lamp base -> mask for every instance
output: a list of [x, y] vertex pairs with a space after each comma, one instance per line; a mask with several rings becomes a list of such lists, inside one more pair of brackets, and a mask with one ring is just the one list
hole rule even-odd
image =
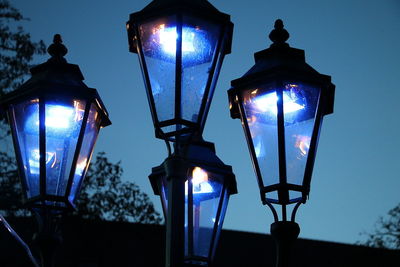
[[60, 224], [62, 217], [60, 214], [55, 214], [48, 210], [37, 210], [33, 210], [35, 213], [39, 228], [37, 233], [33, 237], [33, 243], [39, 251], [41, 263], [41, 267], [55, 267], [57, 253], [59, 248], [62, 243], [62, 235], [60, 229]]
[[298, 224], [294, 222], [288, 221], [279, 221], [271, 224], [271, 235], [276, 242], [277, 252], [277, 258], [276, 267], [289, 267], [289, 262], [290, 254], [292, 246], [296, 240], [300, 232], [300, 228]]

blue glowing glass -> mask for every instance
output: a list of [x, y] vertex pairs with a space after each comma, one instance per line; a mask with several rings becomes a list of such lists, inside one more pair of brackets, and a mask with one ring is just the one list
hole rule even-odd
[[[267, 86], [246, 91], [243, 95], [244, 102], [244, 110], [247, 120], [246, 122], [250, 131], [254, 150], [263, 180], [264, 186], [274, 185], [280, 183], [279, 163], [278, 126], [278, 103], [282, 102], [285, 133], [286, 178], [289, 184], [302, 185], [315, 119], [319, 96], [319, 89], [308, 85], [291, 83], [287, 83], [283, 85], [282, 93], [283, 101], [278, 101], [278, 94], [276, 88]], [[267, 194], [267, 198], [277, 200], [277, 195], [275, 191]], [[298, 194], [290, 193], [291, 197], [298, 197]]]
[[[158, 38], [161, 46], [164, 52], [171, 55], [175, 55], [176, 51], [176, 43], [178, 38], [178, 34], [176, 31], [176, 27], [171, 27], [165, 28], [165, 24], [161, 24], [158, 29]], [[194, 29], [185, 26], [182, 30], [182, 52], [184, 56], [189, 53], [195, 53], [199, 50], [196, 49], [194, 44], [196, 32]]]
[[[193, 187], [192, 191], [194, 195], [201, 194], [213, 193], [214, 191], [213, 187], [212, 186], [209, 181], [208, 174], [206, 171], [198, 167], [195, 167], [192, 172], [192, 177], [191, 182]], [[186, 181], [185, 195], [188, 195], [188, 181]]]
[[[64, 102], [50, 101], [45, 103], [45, 143], [46, 149], [45, 153], [46, 183], [46, 194], [50, 195], [61, 196], [65, 195], [69, 177], [78, 140], [82, 124], [86, 102], [82, 100], [74, 99], [68, 102]], [[21, 160], [25, 171], [24, 176], [27, 185], [28, 197], [33, 197], [40, 194], [40, 169], [39, 130], [40, 126], [39, 115], [39, 102], [37, 99], [16, 105], [13, 110], [15, 127], [21, 154]], [[80, 168], [78, 163], [78, 170]]]
[[[269, 112], [274, 114], [275, 116], [278, 112], [277, 104], [278, 100], [278, 95], [277, 97], [276, 92], [271, 92], [273, 93], [268, 93], [264, 95], [258, 96], [253, 100], [256, 107], [262, 112]], [[284, 113], [285, 115], [305, 108], [304, 104], [300, 104], [296, 103], [296, 97], [291, 95], [290, 94], [289, 92], [285, 91], [283, 93], [283, 101], [284, 105], [283, 107]]]
[[[27, 117], [31, 120], [38, 121], [39, 119], [39, 109], [38, 98], [33, 100], [24, 102], [12, 106], [10, 110], [10, 115], [12, 123], [13, 134], [18, 143], [20, 152], [18, 161], [19, 160], [23, 166], [21, 175], [24, 182], [22, 183], [26, 185], [27, 198], [31, 198], [40, 195], [39, 168], [39, 137], [38, 132], [33, 129], [28, 129], [27, 124]], [[46, 154], [46, 157], [51, 156]]]
[[[208, 257], [211, 247], [211, 241], [216, 221], [221, 218], [217, 218], [217, 213], [223, 191], [223, 185], [218, 176], [209, 174], [204, 170], [198, 167], [195, 167], [192, 172], [191, 178], [186, 183], [186, 203], [185, 205], [186, 209], [192, 209], [192, 218], [185, 217], [185, 228], [186, 256], [193, 256]], [[192, 208], [188, 200], [189, 196], [192, 195]], [[193, 243], [189, 246], [189, 242]]]
[[[139, 26], [140, 39], [144, 58], [145, 68], [149, 75], [149, 90], [154, 101], [157, 118], [159, 122], [180, 118], [186, 121], [198, 123], [199, 115], [203, 101], [203, 98], [212, 95], [212, 90], [205, 96], [208, 79], [215, 73], [209, 71], [213, 62], [220, 33], [220, 27], [202, 20], [184, 16], [182, 29], [181, 33], [177, 32], [176, 22], [173, 17], [169, 17], [145, 23]], [[181, 52], [182, 58], [180, 81], [176, 81], [177, 43], [179, 34], [182, 35]], [[175, 124], [166, 126], [162, 129], [165, 133], [181, 129], [186, 126]], [[176, 94], [177, 84], [180, 84], [180, 102], [176, 102]], [[218, 53], [218, 59], [221, 57]]]
[[[211, 56], [213, 51], [210, 51], [211, 45], [206, 37], [207, 32], [206, 32], [199, 27], [194, 27], [184, 26], [182, 29], [182, 58], [183, 64], [200, 64], [205, 61]], [[150, 42], [146, 42], [146, 51], [150, 49], [154, 57], [160, 56], [165, 59], [169, 57], [175, 57], [176, 54], [177, 42], [179, 35], [176, 26], [169, 25], [167, 26], [164, 22], [157, 25], [152, 25], [152, 32]]]
[[98, 112], [97, 108], [93, 103], [92, 105], [89, 114], [82, 144], [81, 150], [78, 159], [72, 184], [71, 192], [68, 199], [74, 203], [81, 187], [84, 178], [88, 169], [91, 158], [96, 140], [100, 129], [100, 125], [101, 121]]
[[[214, 253], [215, 245], [217, 244], [219, 235], [223, 222], [229, 198], [229, 194], [226, 187], [223, 184], [223, 178], [213, 173], [210, 173], [199, 167], [194, 167], [189, 178], [185, 184], [185, 214], [188, 214], [185, 217], [185, 258], [198, 258], [199, 262], [191, 262], [201, 265], [209, 255]], [[161, 181], [160, 189], [164, 212], [164, 216], [167, 214], [168, 204], [168, 190], [165, 176]], [[213, 248], [211, 243], [214, 233], [216, 237]], [[221, 211], [218, 219], [218, 208], [221, 207]], [[193, 217], [187, 217], [191, 214]]]

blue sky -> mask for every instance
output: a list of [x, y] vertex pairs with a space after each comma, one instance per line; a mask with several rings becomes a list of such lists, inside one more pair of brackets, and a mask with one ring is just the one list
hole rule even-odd
[[[253, 64], [253, 54], [270, 46], [268, 35], [276, 18], [282, 18], [290, 34], [289, 45], [305, 50], [307, 62], [321, 73], [331, 75], [336, 88], [335, 112], [325, 118], [318, 149], [309, 201], [299, 209], [297, 220], [301, 226], [300, 237], [349, 243], [353, 243], [363, 238], [359, 233], [372, 230], [376, 219], [400, 202], [400, 130], [399, 109], [400, 92], [399, 88], [400, 66], [400, 2], [396, 0], [376, 1], [372, 0], [332, 1], [260, 0], [238, 1], [214, 0], [210, 2], [223, 12], [230, 14], [235, 25], [232, 52], [224, 62], [204, 133], [205, 140], [215, 142], [218, 156], [226, 163], [233, 166], [237, 178], [239, 194], [232, 196], [223, 228], [268, 233], [273, 220], [270, 210], [261, 204], [256, 181], [240, 121], [230, 119], [226, 91], [230, 86], [230, 81], [243, 75]], [[160, 201], [153, 194], [147, 177], [152, 167], [160, 164], [167, 155], [164, 143], [155, 138], [137, 55], [129, 53], [125, 24], [130, 14], [143, 8], [150, 1], [95, 1], [13, 0], [12, 4], [31, 20], [23, 23], [24, 28], [29, 32], [34, 40], [43, 39], [47, 45], [51, 43], [53, 34], [60, 32], [69, 51], [67, 59], [70, 63], [79, 64], [88, 86], [97, 88], [110, 114], [113, 125], [102, 130], [95, 151], [105, 151], [113, 161], [122, 161], [126, 179], [135, 182], [149, 195], [160, 211]], [[37, 63], [44, 61], [48, 56], [37, 58]]]

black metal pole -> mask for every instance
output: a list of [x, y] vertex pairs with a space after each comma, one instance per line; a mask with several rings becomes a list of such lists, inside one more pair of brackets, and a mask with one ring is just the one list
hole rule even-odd
[[187, 170], [185, 161], [178, 156], [172, 155], [165, 161], [164, 165], [167, 175], [168, 204], [166, 228], [166, 267], [184, 267], [184, 240], [185, 242], [184, 233], [185, 209], [185, 183], [187, 176]]
[[290, 221], [277, 221], [271, 225], [271, 234], [276, 243], [277, 254], [276, 261], [276, 267], [289, 267], [289, 262], [292, 246], [296, 240], [300, 232], [300, 228], [298, 224], [294, 222]]
[[38, 232], [34, 235], [33, 240], [34, 244], [38, 249], [40, 254], [41, 266], [44, 267], [55, 267], [56, 257], [57, 252], [62, 242], [62, 236], [59, 227], [60, 226], [61, 214], [54, 214], [49, 210], [46, 209], [42, 210], [34, 210], [38, 224], [39, 228]]

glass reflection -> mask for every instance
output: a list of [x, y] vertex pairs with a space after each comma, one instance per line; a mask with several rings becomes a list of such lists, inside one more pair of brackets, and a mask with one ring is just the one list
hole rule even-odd
[[79, 191], [89, 166], [95, 143], [97, 139], [100, 127], [101, 122], [101, 118], [97, 109], [96, 105], [92, 104], [89, 113], [88, 117], [81, 149], [79, 154], [78, 161], [75, 171], [74, 177], [72, 182], [71, 191], [69, 197], [70, 202], [74, 203], [79, 195]]

